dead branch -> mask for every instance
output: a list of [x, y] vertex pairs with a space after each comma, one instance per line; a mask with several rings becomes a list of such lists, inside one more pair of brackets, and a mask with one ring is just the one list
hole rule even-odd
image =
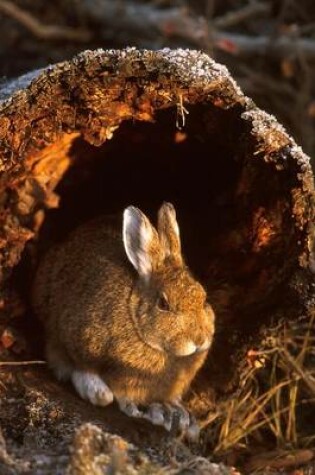
[[[315, 60], [315, 41], [311, 39], [297, 36], [284, 35], [276, 37], [262, 36], [252, 36], [222, 31], [222, 28], [229, 28], [253, 16], [268, 13], [270, 7], [260, 2], [254, 3], [210, 21], [211, 25], [211, 38], [209, 38], [209, 21], [204, 17], [198, 17], [192, 14], [187, 8], [177, 7], [162, 9], [155, 4], [139, 4], [131, 0], [123, 2], [113, 2], [109, 0], [82, 0], [82, 12], [86, 18], [98, 23], [102, 26], [101, 36], [105, 39], [120, 35], [122, 41], [126, 37], [126, 43], [143, 41], [147, 47], [155, 47], [165, 46], [165, 39], [172, 39], [177, 38], [188, 45], [192, 45], [201, 48], [212, 48], [222, 50], [243, 57], [268, 54], [279, 58], [303, 53], [305, 60]], [[30, 13], [7, 0], [0, 0], [0, 12], [14, 19], [30, 31], [35, 37], [45, 40], [65, 40], [79, 42], [88, 42], [93, 34], [85, 29], [75, 29], [67, 26], [49, 25], [43, 24]], [[212, 45], [208, 44], [210, 39]]]
[[64, 40], [78, 42], [88, 42], [91, 38], [91, 33], [83, 29], [75, 29], [67, 26], [49, 25], [42, 24], [42, 23], [28, 12], [7, 0], [0, 0], [0, 12], [15, 20], [22, 25], [36, 37], [43, 40]]
[[244, 7], [234, 11], [229, 12], [226, 14], [213, 20], [214, 26], [219, 29], [225, 28], [229, 28], [245, 21], [256, 16], [268, 14], [270, 10], [270, 5], [260, 2], [257, 2], [248, 4]]
[[[275, 58], [281, 58], [286, 56], [293, 57], [299, 52], [303, 52], [305, 60], [315, 60], [315, 41], [311, 39], [286, 36], [271, 37], [267, 36], [248, 36], [240, 34], [225, 32], [217, 32], [215, 34], [215, 46], [221, 49], [225, 49], [224, 44], [226, 43], [234, 45], [233, 52], [238, 55], [243, 57], [247, 56], [266, 55], [270, 55]], [[226, 48], [228, 52], [232, 48]]]
[[[194, 16], [187, 8], [174, 7], [167, 9], [162, 9], [153, 4], [138, 4], [131, 0], [123, 2], [113, 2], [109, 0], [82, 0], [82, 8], [87, 18], [101, 25], [103, 29], [100, 33], [104, 39], [119, 35], [123, 41], [124, 37], [127, 42], [136, 44], [140, 42], [148, 47], [157, 48], [165, 45], [165, 40], [177, 38], [181, 40], [181, 44], [191, 45], [201, 48], [210, 48], [209, 41], [209, 23], [206, 18]], [[298, 52], [303, 52], [306, 60], [315, 60], [315, 41], [307, 38], [285, 35], [275, 37], [265, 36], [255, 36], [219, 31], [222, 26], [226, 28], [254, 14], [266, 12], [266, 6], [258, 3], [247, 8], [237, 11], [213, 21], [213, 32], [211, 28], [211, 40], [215, 49], [223, 50], [241, 57], [248, 57], [267, 54], [276, 57], [292, 56]]]
[[205, 18], [194, 17], [186, 7], [176, 7], [165, 9], [158, 8], [156, 5], [135, 3], [134, 1], [130, 0], [123, 2], [114, 2], [110, 0], [82, 0], [81, 8], [84, 12], [86, 17], [99, 24], [104, 29], [100, 34], [107, 39], [118, 34], [126, 36], [127, 43], [136, 43], [140, 42], [144, 39], [147, 46], [155, 46], [163, 44], [165, 38], [177, 37], [188, 41], [192, 44], [200, 46], [200, 42], [207, 36], [207, 23]]

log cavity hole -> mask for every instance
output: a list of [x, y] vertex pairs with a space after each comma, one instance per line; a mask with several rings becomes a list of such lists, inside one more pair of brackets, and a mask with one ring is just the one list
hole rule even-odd
[[[208, 104], [189, 106], [185, 126], [180, 131], [176, 124], [176, 111], [173, 107], [156, 113], [154, 122], [124, 121], [114, 132], [112, 138], [99, 147], [91, 145], [78, 134], [66, 135], [53, 145], [40, 152], [36, 159], [29, 157], [29, 174], [38, 181], [40, 174], [51, 175], [55, 193], [60, 196], [58, 206], [41, 212], [43, 221], [34, 240], [29, 242], [15, 271], [14, 277], [21, 291], [26, 293], [24, 284], [31, 281], [34, 261], [30, 256], [40, 256], [54, 241], [59, 240], [79, 224], [99, 214], [122, 214], [123, 209], [131, 204], [140, 208], [155, 222], [158, 208], [164, 200], [175, 204], [181, 235], [184, 255], [191, 270], [207, 289], [209, 298], [217, 314], [217, 337], [211, 357], [226, 375], [227, 369], [227, 358], [231, 356], [229, 349], [234, 330], [241, 327], [243, 335], [262, 322], [268, 308], [276, 302], [278, 290], [290, 270], [290, 259], [284, 260], [285, 253], [294, 259], [294, 237], [290, 220], [289, 198], [283, 187], [284, 177], [269, 164], [254, 154], [255, 142], [248, 123], [241, 118], [239, 105], [226, 110]], [[47, 202], [53, 201], [47, 190]], [[35, 223], [38, 217], [34, 214], [32, 219]]]

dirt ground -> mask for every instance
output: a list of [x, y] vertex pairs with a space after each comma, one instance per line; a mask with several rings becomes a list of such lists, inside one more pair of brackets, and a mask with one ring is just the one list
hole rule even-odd
[[65, 473], [73, 474], [130, 473], [148, 474], [153, 473], [194, 473], [225, 474], [238, 472], [213, 463], [197, 454], [199, 450], [198, 445], [190, 445], [158, 428], [153, 428], [149, 423], [133, 421], [122, 415], [116, 407], [100, 408], [94, 407], [77, 397], [70, 386], [61, 386], [45, 368], [33, 369], [18, 367], [12, 371], [8, 370], [1, 370], [0, 437], [0, 473], [4, 475], [24, 473], [40, 474]]

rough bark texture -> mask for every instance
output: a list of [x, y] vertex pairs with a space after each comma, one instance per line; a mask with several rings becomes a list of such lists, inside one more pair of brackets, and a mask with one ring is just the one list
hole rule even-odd
[[[130, 48], [122, 51], [86, 51], [72, 60], [31, 73], [3, 86], [0, 92], [0, 218], [1, 310], [0, 323], [3, 327], [15, 317], [32, 320], [27, 307], [28, 282], [39, 254], [52, 240], [60, 238], [79, 222], [101, 212], [120, 212], [125, 205], [133, 203], [154, 214], [160, 202], [166, 199], [174, 202], [178, 212], [188, 262], [204, 284], [217, 313], [218, 329], [213, 351], [195, 386], [192, 409], [206, 411], [237, 387], [244, 363], [244, 356], [254, 338], [259, 339], [261, 327], [270, 326], [273, 319], [296, 319], [314, 305], [313, 261], [314, 185], [309, 160], [275, 118], [258, 109], [252, 101], [244, 96], [225, 68], [200, 52], [183, 50], [140, 51]], [[198, 407], [198, 395], [206, 393], [206, 399]], [[2, 347], [13, 347], [2, 337]], [[81, 473], [72, 461], [72, 473]]]

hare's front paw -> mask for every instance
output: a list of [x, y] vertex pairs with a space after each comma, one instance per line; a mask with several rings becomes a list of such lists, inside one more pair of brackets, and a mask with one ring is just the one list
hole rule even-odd
[[148, 410], [143, 417], [150, 421], [154, 424], [163, 426], [166, 430], [175, 434], [181, 434], [191, 441], [198, 441], [200, 429], [194, 416], [187, 411], [184, 406], [177, 402], [172, 404], [165, 404], [155, 403], [148, 406]]
[[194, 417], [179, 403], [169, 404], [153, 403], [146, 407], [141, 409], [133, 402], [125, 398], [117, 400], [120, 410], [130, 417], [141, 418], [150, 421], [152, 424], [164, 427], [166, 430], [175, 434], [183, 434], [188, 440], [193, 441], [198, 440], [199, 434], [199, 427]]
[[73, 384], [77, 391], [83, 399], [87, 400], [93, 404], [93, 405], [106, 406], [112, 403], [114, 398], [113, 393], [103, 380], [96, 374], [91, 372], [75, 370], [72, 374], [71, 377]]

